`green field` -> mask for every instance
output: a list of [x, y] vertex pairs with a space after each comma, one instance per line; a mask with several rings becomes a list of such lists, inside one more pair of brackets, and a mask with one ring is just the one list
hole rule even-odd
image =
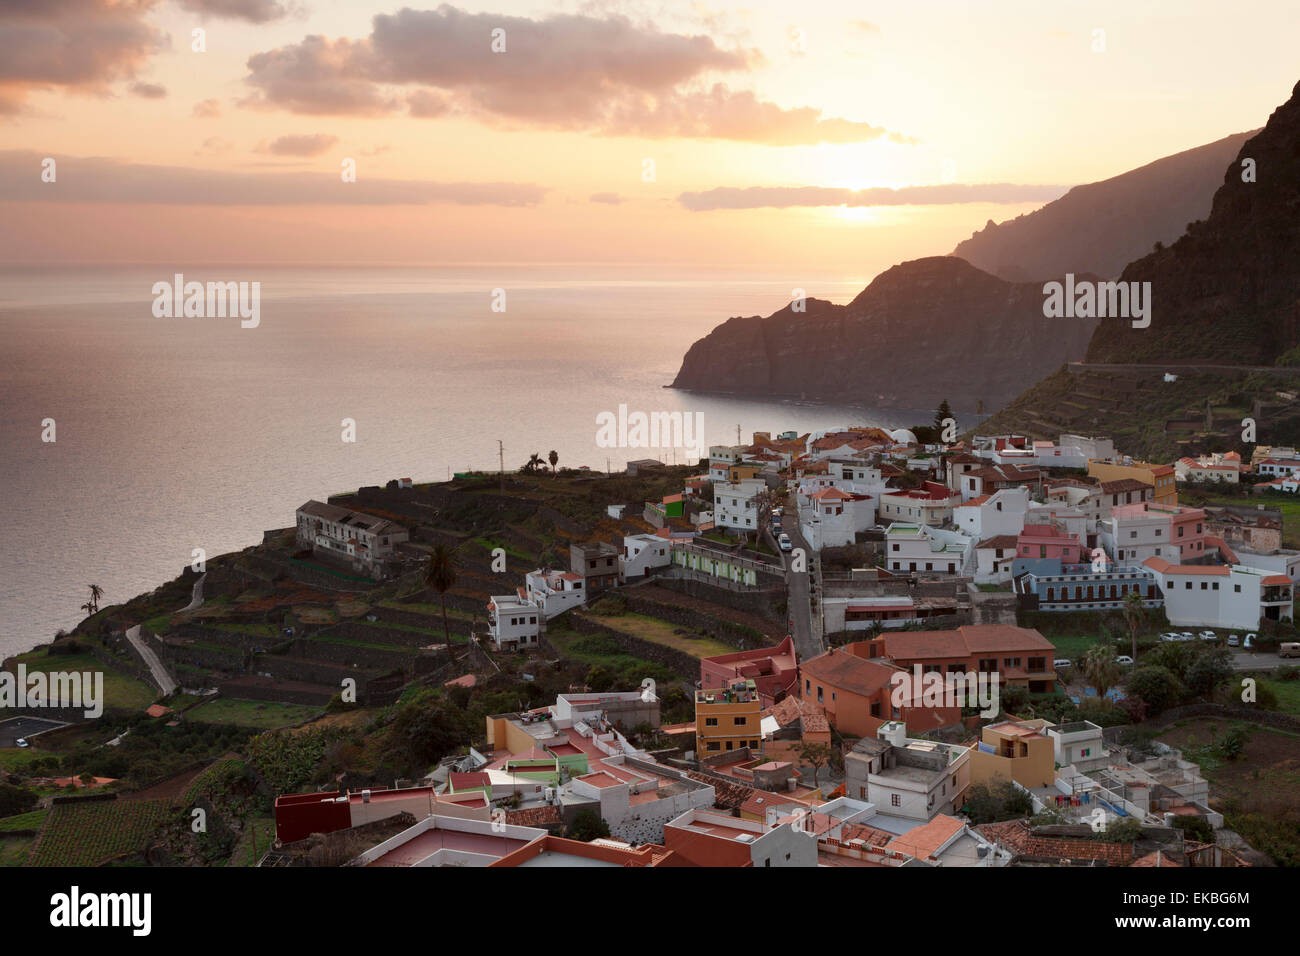
[[683, 629], [659, 619], [636, 613], [628, 613], [607, 616], [594, 614], [588, 611], [586, 617], [614, 630], [681, 651], [696, 657], [709, 657], [736, 652], [737, 647], [709, 637], [689, 633], [680, 635], [674, 632]]
[[59, 804], [52, 810], [32, 859], [32, 866], [99, 866], [120, 855], [142, 851], [176, 812], [166, 800], [143, 800], [131, 801], [119, 799], [114, 801]]
[[50, 655], [42, 650], [16, 656], [13, 661], [24, 663], [28, 672], [73, 671], [102, 671], [104, 675], [104, 706], [113, 709], [133, 711], [143, 710], [153, 703], [157, 696], [157, 691], [149, 684], [130, 675], [107, 666], [97, 658], [88, 653]]
[[43, 809], [39, 809], [0, 819], [0, 833], [27, 830], [39, 830], [44, 823], [50, 811]]
[[308, 705], [289, 704], [228, 698], [215, 698], [186, 711], [186, 719], [202, 723], [228, 724], [265, 730], [297, 725], [320, 714], [321, 708]]
[[0, 867], [25, 867], [32, 845], [35, 840], [34, 836], [24, 835], [22, 836], [10, 836], [0, 837]]

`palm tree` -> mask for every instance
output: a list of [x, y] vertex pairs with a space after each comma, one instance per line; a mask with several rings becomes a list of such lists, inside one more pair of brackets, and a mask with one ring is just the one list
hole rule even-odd
[[543, 464], [543, 460], [538, 453], [532, 453], [528, 461], [523, 468], [524, 472], [532, 473], [536, 472]]
[[86, 612], [87, 616], [91, 616], [96, 613], [96, 609], [92, 601], [81, 605], [81, 609]]
[[455, 585], [457, 568], [456, 550], [444, 543], [436, 543], [429, 555], [423, 578], [424, 584], [438, 593], [440, 597], [445, 634], [448, 645], [451, 643], [445, 603], [445, 593]]
[[1122, 612], [1130, 633], [1131, 643], [1131, 655], [1135, 663], [1137, 658], [1137, 646], [1136, 642], [1138, 627], [1144, 612], [1143, 602], [1139, 592], [1135, 589], [1125, 594]]
[[548, 456], [548, 460], [551, 466], [553, 477], [555, 474], [559, 456], [556, 450], [551, 450]]
[[1099, 700], [1104, 700], [1107, 692], [1119, 682], [1120, 670], [1114, 659], [1113, 648], [1098, 644], [1089, 649], [1084, 658], [1083, 671], [1087, 680], [1097, 691]]
[[104, 590], [98, 584], [90, 584], [89, 587], [91, 595], [90, 604], [93, 609], [89, 612], [93, 614], [97, 612], [100, 599], [104, 596]]

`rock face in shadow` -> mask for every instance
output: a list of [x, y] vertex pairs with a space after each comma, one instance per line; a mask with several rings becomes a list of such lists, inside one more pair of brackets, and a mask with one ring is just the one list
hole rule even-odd
[[931, 257], [903, 263], [883, 272], [847, 306], [809, 298], [804, 312], [793, 312], [790, 305], [767, 317], [732, 318], [690, 347], [672, 387], [703, 391], [930, 409], [946, 398], [956, 411], [994, 410], [1064, 362], [1081, 360], [1097, 322], [1093, 319], [1051, 319], [1044, 317], [1042, 283], [1008, 283], [955, 257]]
[[[1245, 143], [1223, 173], [1207, 219], [1194, 223], [1175, 244], [1131, 262], [1122, 273], [1121, 282], [1151, 282], [1152, 316], [1150, 328], [1134, 329], [1126, 321], [1102, 320], [1089, 347], [1087, 361], [1100, 363], [1205, 362], [1268, 366], [1300, 343], [1300, 87], [1298, 83], [1288, 101], [1273, 112], [1265, 128]], [[1243, 161], [1253, 159], [1256, 182], [1243, 181]], [[1286, 364], [1297, 364], [1299, 350], [1286, 358]]]
[[1223, 181], [1223, 171], [1257, 130], [1238, 134], [1161, 159], [1109, 179], [1072, 188], [1066, 195], [1032, 212], [1001, 223], [988, 222], [985, 228], [956, 246], [952, 254], [1007, 281], [1058, 281], [1067, 273], [1093, 273], [1105, 279], [1115, 279], [1128, 263], [1150, 252], [1157, 241], [1169, 245], [1181, 236], [1189, 223], [1207, 216], [1216, 190]]

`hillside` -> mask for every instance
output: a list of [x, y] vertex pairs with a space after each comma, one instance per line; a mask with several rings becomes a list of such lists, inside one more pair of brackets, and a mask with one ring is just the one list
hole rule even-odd
[[1168, 245], [1182, 235], [1188, 223], [1205, 217], [1209, 213], [1214, 193], [1223, 180], [1223, 171], [1255, 131], [1237, 134], [1163, 158], [1109, 179], [1072, 188], [1066, 195], [1030, 213], [1002, 223], [988, 222], [985, 228], [957, 245], [952, 254], [987, 272], [1013, 282], [1044, 281], [1071, 273], [1092, 273], [1107, 279], [1116, 277], [1129, 262], [1150, 252], [1157, 240]]
[[684, 389], [863, 403], [878, 406], [931, 407], [946, 397], [956, 411], [999, 406], [1022, 390], [1025, 381], [1037, 379], [1065, 361], [1080, 358], [1097, 321], [1083, 318], [1065, 322], [1044, 318], [1040, 285], [1008, 283], [955, 257], [930, 257], [900, 264], [881, 274], [847, 306], [809, 298], [805, 312], [794, 312], [790, 305], [767, 317], [732, 318], [691, 346], [671, 387]]
[[[1173, 245], [1132, 262], [1122, 273], [1122, 282], [1151, 282], [1153, 309], [1150, 328], [1135, 329], [1125, 320], [1103, 319], [1089, 346], [1087, 361], [1101, 363], [1218, 361], [1233, 364], [1271, 365], [1300, 341], [1300, 87], [1298, 83], [1290, 99], [1273, 113], [1264, 129], [1245, 144], [1224, 172], [1208, 218], [1195, 224]], [[1256, 163], [1257, 182], [1243, 182], [1242, 162], [1248, 158]]]

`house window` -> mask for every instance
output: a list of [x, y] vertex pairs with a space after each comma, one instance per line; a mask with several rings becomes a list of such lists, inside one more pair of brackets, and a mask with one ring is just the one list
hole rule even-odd
[[744, 726], [747, 722], [747, 717], [742, 716], [740, 717], [734, 717], [734, 726]]
[[1236, 593], [1240, 593], [1241, 591], [1241, 585], [1237, 584], [1238, 585], [1234, 585], [1234, 592]]
[[896, 807], [901, 807], [901, 799], [900, 795], [895, 793], [896, 794], [891, 794], [891, 806]]
[[708, 727], [717, 727], [717, 717], [705, 717], [705, 725]]

